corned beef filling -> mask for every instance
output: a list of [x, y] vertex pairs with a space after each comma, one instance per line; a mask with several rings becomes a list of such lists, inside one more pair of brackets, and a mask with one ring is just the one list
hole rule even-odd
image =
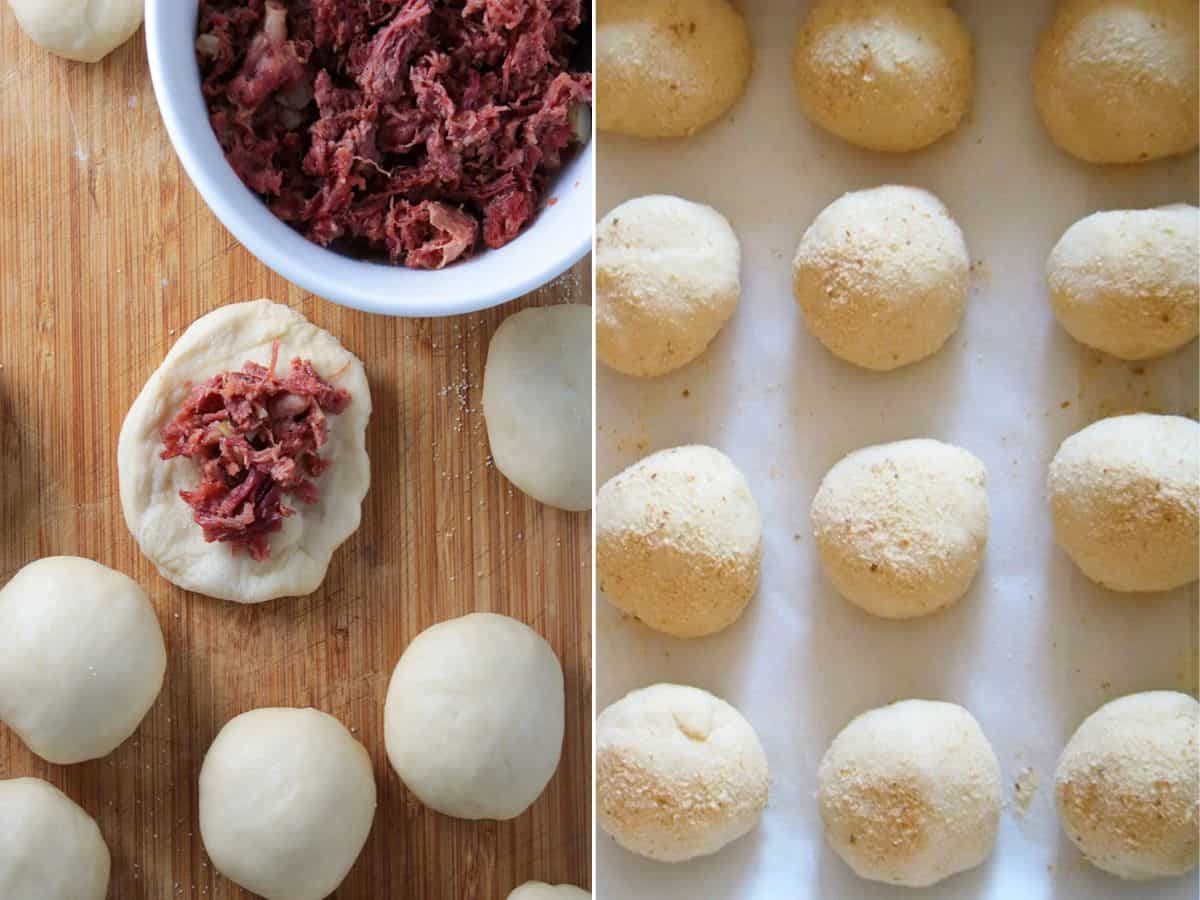
[[338, 415], [350, 404], [349, 394], [319, 377], [308, 360], [293, 359], [290, 373], [281, 378], [276, 373], [278, 344], [274, 345], [270, 368], [247, 361], [240, 372], [221, 373], [194, 387], [180, 412], [161, 432], [164, 460], [182, 456], [198, 462], [202, 480], [195, 490], [179, 493], [192, 508], [194, 521], [202, 527], [206, 542], [229, 542], [235, 554], [243, 547], [255, 561], [270, 558], [269, 534], [280, 530], [284, 519], [295, 511], [282, 503], [286, 492], [306, 503], [316, 503], [320, 495], [314, 480], [331, 464], [319, 454], [327, 439], [327, 414]]
[[233, 169], [252, 190], [264, 197], [273, 212], [315, 242], [358, 255], [380, 256], [414, 268], [438, 268], [473, 253], [480, 242], [495, 249], [511, 241], [536, 214], [549, 180], [579, 140], [570, 111], [591, 101], [591, 75], [572, 70], [573, 33], [582, 26], [582, 0], [200, 0], [197, 52], [211, 123]]

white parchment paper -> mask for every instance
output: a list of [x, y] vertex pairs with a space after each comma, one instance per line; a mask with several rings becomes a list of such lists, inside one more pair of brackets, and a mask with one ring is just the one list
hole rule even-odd
[[[734, 320], [699, 361], [663, 379], [635, 380], [598, 367], [598, 467], [601, 482], [650, 451], [687, 443], [709, 443], [728, 453], [746, 473], [764, 515], [765, 547], [762, 588], [741, 622], [714, 638], [688, 642], [661, 637], [598, 601], [597, 709], [639, 686], [666, 680], [702, 686], [734, 703], [756, 727], [772, 765], [771, 799], [759, 829], [716, 856], [676, 867], [640, 860], [599, 835], [597, 897], [615, 900], [818, 898], [829, 900], [909, 896], [904, 890], [860, 881], [824, 843], [814, 799], [816, 765], [833, 736], [857, 713], [902, 698], [946, 699], [970, 708], [995, 746], [1003, 768], [1007, 801], [992, 861], [920, 894], [925, 897], [1009, 900], [1197, 897], [1197, 875], [1149, 884], [1125, 884], [1090, 867], [1061, 833], [1053, 810], [1053, 770], [1059, 752], [1081, 719], [1109, 698], [1147, 689], [1195, 690], [1197, 667], [1197, 590], [1139, 598], [1108, 593], [1086, 581], [1054, 546], [1043, 490], [1046, 467], [1062, 438], [1100, 417], [1127, 409], [1197, 414], [1197, 345], [1145, 365], [1124, 363], [1080, 347], [1055, 323], [1046, 298], [1044, 263], [1051, 248], [1068, 225], [1092, 211], [1197, 201], [1197, 156], [1115, 171], [1087, 166], [1059, 153], [1042, 130], [1032, 105], [1029, 71], [1039, 32], [1050, 16], [1052, 2], [959, 2], [977, 42], [978, 80], [973, 119], [948, 140], [917, 154], [893, 158], [856, 150], [808, 125], [793, 98], [790, 70], [793, 37], [807, 2], [743, 1], [758, 53], [749, 92], [727, 119], [687, 141], [653, 143], [601, 135], [599, 213], [642, 193], [672, 193], [713, 205], [729, 218], [742, 241], [744, 294]], [[970, 594], [954, 608], [928, 619], [902, 623], [875, 620], [841, 600], [820, 573], [810, 533], [809, 505], [823, 475], [843, 454], [865, 445], [919, 436], [943, 439], [970, 449], [988, 464], [993, 518], [987, 560]], [[934, 358], [891, 374], [871, 375], [833, 358], [806, 332], [790, 292], [790, 261], [802, 232], [822, 208], [844, 192], [887, 182], [929, 188], [945, 201], [964, 230], [974, 263], [970, 307], [960, 332]], [[1036, 788], [1026, 809], [1013, 798], [1016, 780]]]

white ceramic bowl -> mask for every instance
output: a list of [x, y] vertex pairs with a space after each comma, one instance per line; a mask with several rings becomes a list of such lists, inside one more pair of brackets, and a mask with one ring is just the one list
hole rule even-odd
[[483, 250], [471, 259], [434, 272], [353, 260], [310, 242], [274, 216], [240, 180], [228, 164], [208, 120], [194, 49], [198, 4], [192, 0], [147, 0], [145, 26], [149, 63], [155, 93], [170, 139], [190, 178], [210, 208], [235, 237], [262, 262], [287, 279], [313, 293], [343, 305], [375, 313], [404, 316], [452, 315], [494, 306], [534, 290], [566, 270], [589, 250], [593, 223], [593, 141], [560, 173], [547, 195], [555, 198], [517, 238], [500, 250]]

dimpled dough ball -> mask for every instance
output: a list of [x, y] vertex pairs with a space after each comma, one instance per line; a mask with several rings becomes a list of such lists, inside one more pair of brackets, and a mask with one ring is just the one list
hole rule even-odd
[[671, 684], [658, 684], [632, 692], [600, 713], [596, 729], [596, 762], [598, 821], [602, 829], [629, 851], [661, 862], [679, 862], [714, 853], [751, 830], [757, 823], [768, 800], [768, 761], [754, 729], [733, 706], [701, 689]]
[[64, 765], [107, 756], [135, 731], [160, 692], [166, 668], [166, 650], [155, 612], [144, 591], [128, 577], [91, 560], [74, 557], [51, 557], [26, 564], [0, 592], [0, 716], [33, 751], [50, 762]]
[[1156, 691], [1129, 695], [1105, 704], [1082, 723], [1060, 756], [1055, 778], [1055, 794], [1059, 817], [1065, 832], [1092, 864], [1122, 878], [1139, 880], [1180, 875], [1197, 866], [1200, 795], [1200, 752], [1197, 741], [1200, 730], [1200, 706], [1194, 698], [1178, 692]]
[[827, 840], [840, 857], [862, 878], [911, 887], [925, 887], [983, 863], [992, 852], [998, 828], [1001, 801], [1000, 768], [991, 745], [970, 712], [955, 704], [909, 699], [855, 717], [837, 736], [822, 759], [818, 772], [818, 802]]
[[1090, 163], [1135, 163], [1186, 153], [1196, 147], [1200, 133], [1200, 53], [1198, 49], [1198, 6], [1196, 0], [1063, 0], [1036, 53], [1033, 75], [1036, 106], [1053, 140], [1065, 151]]
[[590, 893], [580, 888], [568, 885], [550, 885], [543, 882], [531, 881], [517, 888], [509, 894], [507, 900], [586, 900], [591, 897]]
[[110, 855], [99, 828], [88, 814], [52, 785], [35, 777], [0, 781], [0, 896], [6, 900], [104, 900], [107, 894], [110, 874]]
[[1200, 210], [1194, 206], [1178, 205], [1159, 209], [1101, 212], [1086, 217], [1069, 228], [1049, 256], [1048, 275], [1052, 308], [1059, 321], [1075, 340], [1123, 359], [1136, 360], [1162, 356], [1197, 337], [1200, 318]]
[[760, 573], [762, 525], [758, 507], [742, 474], [728, 457], [711, 447], [686, 446], [653, 453], [608, 481], [599, 490], [596, 507], [596, 558], [600, 588], [614, 605], [654, 629], [679, 638], [697, 637], [717, 632], [738, 620], [757, 587]]
[[732, 316], [740, 298], [740, 245], [726, 218], [712, 208], [670, 196], [653, 195], [630, 200], [610, 212], [598, 225], [596, 259], [596, 348], [598, 357], [612, 368], [627, 375], [652, 377], [678, 369], [698, 357]]
[[870, 613], [890, 620], [928, 615], [956, 602], [967, 592], [980, 564], [988, 537], [990, 518], [986, 468], [980, 460], [965, 450], [933, 440], [919, 439], [863, 448], [846, 456], [827, 473], [813, 502], [811, 515], [818, 552], [826, 575], [845, 598]]
[[883, 152], [905, 152], [925, 147], [956, 129], [970, 106], [973, 90], [973, 54], [971, 37], [958, 14], [943, 0], [821, 0], [812, 8], [799, 33], [794, 60], [795, 83], [804, 113], [819, 126], [854, 145]]
[[599, 129], [645, 138], [687, 137], [724, 114], [742, 95], [751, 72], [753, 52], [744, 18], [728, 0], [606, 0], [598, 5], [595, 95]]
[[1103, 419], [1064, 440], [1049, 468], [1048, 493], [1057, 543], [1087, 577], [1111, 590], [1126, 592], [1168, 591], [1196, 580], [1200, 557], [1200, 427], [1195, 420], [1176, 416], [1137, 414]]
[[909, 364], [935, 353], [959, 327], [968, 294], [969, 258], [963, 234], [943, 204], [932, 194], [915, 188], [888, 186], [844, 195], [822, 211], [801, 239], [793, 265], [793, 288], [809, 331], [836, 356], [869, 370], [886, 371]]
[[35, 43], [64, 58], [89, 63], [97, 62], [131, 38], [143, 21], [145, 0], [7, 0], [22, 28]]

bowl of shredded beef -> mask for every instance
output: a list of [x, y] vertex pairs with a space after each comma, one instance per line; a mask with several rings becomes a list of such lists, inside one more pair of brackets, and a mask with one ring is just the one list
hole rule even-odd
[[319, 296], [366, 311], [398, 315], [454, 314], [491, 306], [522, 295], [554, 278], [588, 252], [593, 227], [592, 148], [587, 136], [591, 95], [589, 21], [583, 0], [147, 0], [147, 43], [154, 89], [170, 138], [189, 176], [213, 212], [246, 248], [277, 273]]

